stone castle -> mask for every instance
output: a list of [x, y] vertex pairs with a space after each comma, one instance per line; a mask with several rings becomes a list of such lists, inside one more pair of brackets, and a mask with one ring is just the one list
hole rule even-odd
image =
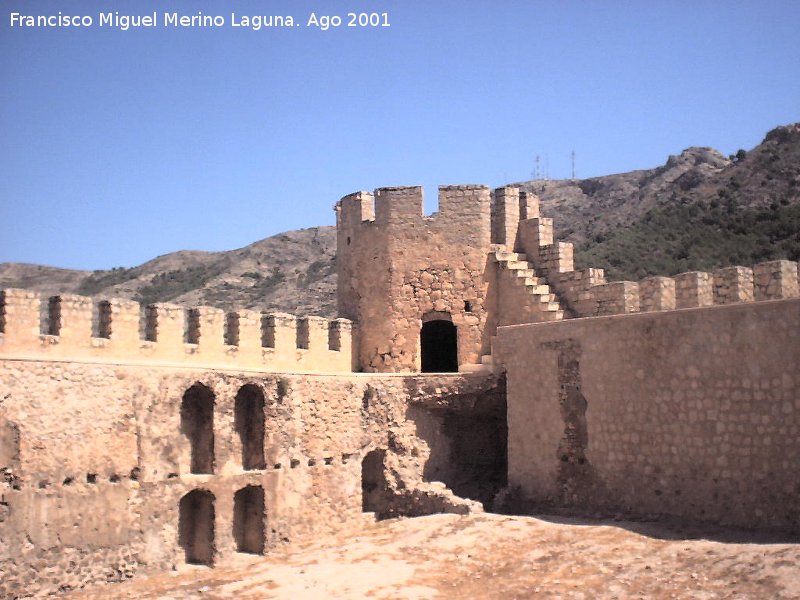
[[661, 518], [800, 533], [800, 305], [797, 263], [780, 261], [629, 282], [606, 282], [601, 269], [574, 271], [571, 244], [555, 241], [552, 220], [540, 216], [538, 198], [515, 187], [441, 186], [438, 213], [423, 217], [420, 187], [387, 188], [348, 195], [336, 204], [339, 320], [153, 304], [62, 295], [46, 299], [26, 290], [5, 289], [0, 300], [0, 596], [14, 598], [55, 592], [195, 564], [214, 566], [239, 552], [261, 554], [287, 543], [349, 527], [365, 518], [503, 509], [525, 513], [539, 509]]

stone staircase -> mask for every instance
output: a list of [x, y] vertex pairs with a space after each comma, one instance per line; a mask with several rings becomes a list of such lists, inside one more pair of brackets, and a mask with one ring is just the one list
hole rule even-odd
[[[459, 372], [466, 373], [490, 373], [494, 371], [494, 362], [491, 354], [481, 355], [481, 362], [477, 364], [464, 364], [459, 366]], [[491, 339], [494, 340], [495, 336]]]
[[[499, 277], [511, 277], [512, 285], [517, 291], [513, 300], [519, 301], [518, 310], [511, 311], [511, 321], [499, 323], [499, 325], [558, 321], [564, 319], [564, 311], [560, 304], [556, 295], [542, 278], [538, 277], [524, 254], [503, 250], [495, 250], [491, 256], [499, 265]], [[510, 311], [499, 311], [505, 315]]]
[[[491, 250], [490, 256], [498, 265], [498, 278], [509, 278], [512, 297], [503, 300], [513, 304], [514, 310], [499, 310], [505, 319], [497, 325], [507, 325], [527, 323], [550, 322], [564, 319], [565, 313], [556, 295], [542, 278], [538, 277], [524, 254], [509, 251], [503, 248]], [[460, 366], [460, 372], [490, 372], [494, 370], [494, 362], [491, 354], [482, 355], [480, 364]]]

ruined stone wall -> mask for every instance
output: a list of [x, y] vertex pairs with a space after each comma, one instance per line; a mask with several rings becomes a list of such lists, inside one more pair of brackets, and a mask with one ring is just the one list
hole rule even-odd
[[[240, 548], [242, 527], [236, 528], [236, 494], [257, 487], [263, 496], [263, 551], [269, 552], [282, 544], [344, 527], [362, 519], [362, 459], [375, 449], [386, 453], [380, 465], [384, 482], [373, 510], [383, 515], [476, 510], [480, 504], [454, 496], [444, 483], [464, 485], [460, 474], [466, 466], [487, 461], [462, 441], [468, 433], [453, 433], [450, 416], [468, 422], [469, 411], [479, 411], [482, 435], [504, 437], [504, 406], [497, 381], [483, 376], [415, 377], [350, 375], [284, 375], [187, 366], [182, 368], [148, 364], [103, 364], [96, 362], [0, 359], [0, 597], [23, 597], [30, 594], [76, 588], [92, 581], [117, 581], [139, 573], [166, 570], [186, 563], [187, 552], [179, 507], [192, 491], [213, 496], [213, 545], [208, 555], [215, 564], [228, 559]], [[188, 399], [210, 398], [210, 468], [204, 473], [191, 442], [203, 446], [193, 434], [207, 422], [187, 417]], [[249, 426], [257, 412], [242, 413], [245, 398], [262, 398], [263, 430]], [[257, 436], [261, 454], [253, 465], [252, 435]], [[471, 486], [478, 500], [490, 495], [480, 484]], [[504, 468], [504, 454], [493, 459]]]
[[345, 319], [327, 320], [316, 316], [298, 317], [282, 313], [268, 314], [247, 310], [229, 313], [210, 307], [186, 308], [169, 304], [157, 304], [145, 307], [128, 300], [95, 300], [85, 296], [67, 295], [43, 298], [36, 292], [16, 289], [0, 289], [0, 357], [35, 357], [45, 359], [93, 358], [103, 362], [119, 361], [228, 366], [276, 371], [313, 372], [349, 372], [352, 368], [351, 322]]
[[492, 300], [488, 295], [487, 256], [491, 239], [490, 191], [485, 186], [464, 186], [439, 187], [439, 211], [430, 217], [423, 217], [423, 196], [421, 187], [383, 188], [376, 190], [373, 209], [371, 194], [360, 193], [345, 197], [337, 205], [337, 262], [339, 270], [339, 314], [359, 323], [358, 363], [362, 370], [372, 372], [420, 371], [420, 332], [423, 318], [442, 318], [451, 321], [458, 329], [458, 365], [476, 363], [487, 350], [489, 341], [485, 334]]
[[795, 299], [585, 319], [499, 328], [497, 348], [508, 377], [509, 487], [518, 489], [532, 506], [571, 507], [583, 513], [597, 511], [635, 515], [675, 515], [685, 520], [707, 521], [746, 527], [800, 531], [800, 471], [796, 468], [800, 449], [800, 300]]

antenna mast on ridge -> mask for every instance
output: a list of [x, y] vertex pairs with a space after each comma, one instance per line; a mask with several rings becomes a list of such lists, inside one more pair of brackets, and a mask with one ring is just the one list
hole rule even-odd
[[576, 177], [575, 172], [575, 152], [573, 149], [571, 152], [572, 173], [572, 177], [573, 181]]

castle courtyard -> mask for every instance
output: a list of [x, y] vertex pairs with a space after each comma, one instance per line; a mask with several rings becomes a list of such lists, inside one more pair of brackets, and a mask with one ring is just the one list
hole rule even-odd
[[800, 597], [800, 547], [788, 538], [732, 530], [680, 528], [641, 522], [579, 520], [562, 517], [516, 517], [493, 514], [454, 515], [439, 514], [419, 518], [364, 522], [364, 526], [305, 543], [296, 541], [264, 556], [239, 555], [213, 569], [202, 567], [182, 567], [176, 571], [120, 584], [97, 585], [65, 596], [73, 600], [228, 598], [251, 599], [395, 599], [462, 598], [479, 599], [570, 598], [578, 599], [667, 598], [786, 599]]

